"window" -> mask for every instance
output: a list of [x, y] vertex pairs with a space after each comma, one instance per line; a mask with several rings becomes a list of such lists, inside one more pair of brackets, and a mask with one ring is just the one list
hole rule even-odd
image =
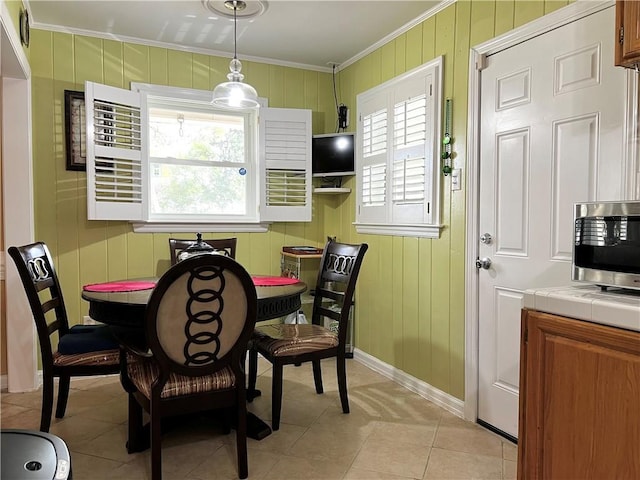
[[359, 95], [356, 100], [359, 114], [357, 160], [357, 209], [356, 228], [358, 232], [394, 235], [407, 235], [437, 238], [441, 227], [439, 223], [439, 183], [440, 151], [437, 137], [440, 129], [442, 57]]
[[262, 108], [257, 111], [239, 111], [215, 109], [210, 105], [211, 92], [134, 83], [130, 91], [87, 82], [85, 92], [88, 120], [87, 186], [89, 219], [133, 221], [136, 231], [252, 231], [261, 231], [267, 227], [260, 223], [275, 221], [311, 221], [311, 112], [307, 110]]

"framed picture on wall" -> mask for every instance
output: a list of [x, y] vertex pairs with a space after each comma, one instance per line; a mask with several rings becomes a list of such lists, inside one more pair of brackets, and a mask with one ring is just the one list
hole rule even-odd
[[64, 90], [65, 119], [66, 170], [86, 171], [86, 140], [85, 107], [84, 92], [78, 91]]

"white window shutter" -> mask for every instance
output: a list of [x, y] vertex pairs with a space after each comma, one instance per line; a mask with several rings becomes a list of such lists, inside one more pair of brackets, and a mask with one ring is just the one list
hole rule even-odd
[[358, 207], [357, 222], [385, 223], [388, 219], [388, 205], [389, 177], [391, 173], [387, 167], [387, 157], [390, 144], [390, 130], [393, 126], [389, 114], [387, 95], [383, 93], [375, 95], [361, 102], [358, 106], [359, 111], [358, 134], [358, 145], [360, 153], [357, 157]]
[[143, 191], [141, 150], [142, 136], [140, 99], [139, 93], [86, 81], [85, 86], [85, 97], [87, 132], [86, 146], [88, 219], [93, 220], [143, 220]]
[[395, 89], [394, 102], [392, 166], [393, 164], [392, 195], [392, 221], [396, 223], [408, 223], [412, 222], [429, 223], [431, 219], [431, 202], [432, 156], [429, 149], [433, 143], [433, 138], [429, 137], [432, 126], [432, 98], [431, 75], [427, 74], [406, 82], [402, 86]]
[[312, 119], [310, 110], [300, 109], [261, 108], [259, 112], [259, 151], [261, 175], [261, 187], [260, 220], [288, 222], [299, 221], [311, 221], [312, 217], [311, 199], [312, 183], [311, 160]]

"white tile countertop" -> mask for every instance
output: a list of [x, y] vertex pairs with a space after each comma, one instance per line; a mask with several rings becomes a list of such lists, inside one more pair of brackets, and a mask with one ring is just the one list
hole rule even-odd
[[524, 298], [524, 307], [550, 313], [636, 331], [640, 331], [640, 290], [628, 290], [611, 287], [606, 291], [601, 291], [600, 287], [592, 285], [555, 287], [532, 289], [525, 291]]

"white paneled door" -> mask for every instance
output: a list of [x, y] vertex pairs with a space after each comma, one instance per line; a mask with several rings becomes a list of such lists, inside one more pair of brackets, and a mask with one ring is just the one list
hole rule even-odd
[[518, 410], [520, 313], [524, 291], [528, 288], [569, 284], [572, 247], [573, 203], [591, 200], [616, 200], [621, 198], [623, 185], [623, 126], [625, 114], [625, 74], [623, 69], [613, 66], [614, 11], [611, 7], [491, 56], [481, 74], [481, 118], [479, 230], [479, 339], [478, 418], [512, 436], [517, 437]]

